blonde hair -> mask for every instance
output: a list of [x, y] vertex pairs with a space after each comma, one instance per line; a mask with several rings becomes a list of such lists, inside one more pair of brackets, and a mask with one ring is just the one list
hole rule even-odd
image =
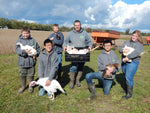
[[137, 36], [137, 39], [141, 44], [143, 44], [142, 36], [140, 31], [138, 30], [134, 30], [136, 31], [133, 31], [132, 35], [135, 34], [137, 34], [138, 38]]

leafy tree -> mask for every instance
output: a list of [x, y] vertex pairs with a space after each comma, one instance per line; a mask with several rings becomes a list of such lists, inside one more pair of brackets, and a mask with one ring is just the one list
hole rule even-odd
[[68, 27], [62, 26], [60, 29], [61, 32], [70, 31], [70, 28]]
[[125, 32], [126, 35], [129, 35], [130, 29], [127, 29]]
[[85, 32], [91, 33], [93, 31], [91, 30], [93, 29], [89, 28], [84, 29], [87, 31]]

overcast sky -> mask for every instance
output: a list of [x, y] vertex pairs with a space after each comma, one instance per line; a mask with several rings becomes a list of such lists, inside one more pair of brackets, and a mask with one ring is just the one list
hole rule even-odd
[[52, 24], [57, 23], [61, 26], [73, 27], [73, 21], [77, 19], [81, 21], [83, 27], [87, 27], [98, 28], [116, 30], [125, 32], [124, 31], [127, 29], [133, 30], [137, 29], [142, 31], [143, 32], [150, 32], [150, 0], [0, 0], [0, 17], [2, 17], [10, 19], [14, 19], [23, 21], [34, 22], [44, 24]]

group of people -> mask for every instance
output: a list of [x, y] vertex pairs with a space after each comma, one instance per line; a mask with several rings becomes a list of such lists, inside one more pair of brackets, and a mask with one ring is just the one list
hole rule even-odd
[[[92, 40], [88, 33], [82, 29], [80, 20], [75, 20], [74, 23], [74, 29], [68, 33], [67, 38], [66, 36], [65, 40], [63, 35], [59, 30], [59, 25], [54, 23], [53, 28], [54, 33], [51, 34], [44, 42], [44, 47], [40, 53], [40, 47], [36, 41], [32, 38], [30, 34], [30, 30], [28, 27], [24, 27], [21, 32], [21, 34], [16, 42], [15, 46], [15, 50], [18, 55], [18, 62], [19, 70], [21, 81], [21, 87], [18, 92], [18, 93], [22, 93], [26, 88], [26, 78], [28, 75], [29, 83], [34, 80], [35, 68], [36, 62], [36, 58], [39, 57], [38, 60], [38, 77], [41, 78], [48, 77], [48, 79], [45, 84], [45, 86], [49, 86], [50, 85], [52, 80], [57, 78], [59, 82], [61, 78], [62, 64], [62, 51], [66, 52], [68, 44], [69, 45], [76, 47], [88, 47], [89, 51], [93, 50], [92, 49]], [[140, 56], [140, 55], [143, 50], [143, 46], [142, 37], [140, 31], [137, 30], [132, 33], [131, 38], [130, 40], [126, 41], [119, 47], [119, 51], [122, 55], [122, 59], [121, 64], [116, 54], [111, 50], [112, 46], [112, 42], [109, 40], [105, 40], [103, 43], [103, 48], [102, 52], [98, 55], [97, 61], [98, 67], [98, 72], [94, 72], [86, 74], [85, 78], [88, 85], [89, 90], [91, 94], [89, 98], [87, 99], [89, 100], [93, 99], [97, 97], [95, 90], [95, 85], [92, 79], [98, 79], [102, 81], [103, 83], [103, 87], [104, 95], [109, 95], [112, 84], [115, 77], [116, 72], [119, 72], [121, 67], [126, 79], [126, 84], [127, 88], [125, 92], [126, 92], [126, 95], [122, 97], [126, 99], [132, 97], [133, 89], [134, 81], [133, 83], [133, 78], [137, 70], [139, 64]], [[81, 87], [80, 79], [83, 75], [84, 67], [85, 62], [71, 62], [71, 66], [69, 72], [70, 83], [69, 86], [70, 89], [73, 89], [76, 82], [77, 87]], [[23, 44], [24, 45], [28, 45], [33, 47], [37, 52], [37, 54], [33, 56], [29, 56], [30, 52], [28, 49], [22, 50], [19, 45], [17, 45], [18, 42]], [[43, 87], [39, 85], [39, 95], [42, 96], [46, 94], [50, 96], [51, 94], [47, 93]], [[127, 53], [131, 50], [127, 49], [123, 49], [126, 45], [135, 49], [132, 53], [126, 56], [123, 55], [123, 53]], [[112, 78], [104, 78], [103, 74], [106, 69], [108, 74], [112, 74]], [[115, 68], [107, 65], [110, 64], [119, 64]], [[29, 86], [29, 93], [33, 92], [33, 87]], [[129, 60], [133, 60], [130, 63]]]

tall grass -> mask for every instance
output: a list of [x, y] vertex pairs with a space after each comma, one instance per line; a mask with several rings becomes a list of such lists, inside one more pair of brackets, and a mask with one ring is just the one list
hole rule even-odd
[[[35, 87], [33, 94], [28, 93], [28, 88], [21, 94], [16, 93], [20, 87], [20, 80], [18, 71], [17, 60], [17, 55], [4, 55], [0, 56], [0, 108], [0, 112], [5, 113], [31, 113], [29, 112], [36, 113], [150, 113], [150, 91], [149, 89], [150, 79], [149, 75], [150, 71], [149, 69], [150, 65], [150, 51], [149, 46], [144, 46], [144, 52], [146, 52], [142, 57], [138, 70], [134, 78], [134, 82], [133, 97], [128, 100], [123, 100], [121, 97], [125, 94], [119, 93], [123, 88], [125, 81], [121, 71], [117, 75], [110, 92], [110, 95], [106, 96], [103, 93], [102, 85], [98, 83], [98, 80], [94, 80], [96, 84], [96, 92], [98, 96], [96, 100], [90, 101], [87, 100], [90, 94], [88, 90], [85, 78], [85, 74], [91, 72], [97, 71], [97, 57], [101, 50], [96, 50], [91, 53], [91, 61], [85, 64], [84, 73], [81, 79], [81, 84], [83, 85], [79, 88], [75, 86], [73, 90], [69, 90], [69, 78], [68, 74], [70, 65], [70, 63], [64, 61], [64, 54], [63, 57], [63, 62], [62, 76], [63, 78], [61, 83], [63, 87], [67, 93], [67, 95], [60, 94], [60, 92], [56, 93], [56, 97], [54, 101], [49, 101], [47, 94], [41, 98], [38, 94], [38, 87]], [[120, 59], [120, 56], [118, 50], [115, 50], [116, 53]], [[37, 64], [36, 69], [35, 79], [38, 78], [37, 73]]]

